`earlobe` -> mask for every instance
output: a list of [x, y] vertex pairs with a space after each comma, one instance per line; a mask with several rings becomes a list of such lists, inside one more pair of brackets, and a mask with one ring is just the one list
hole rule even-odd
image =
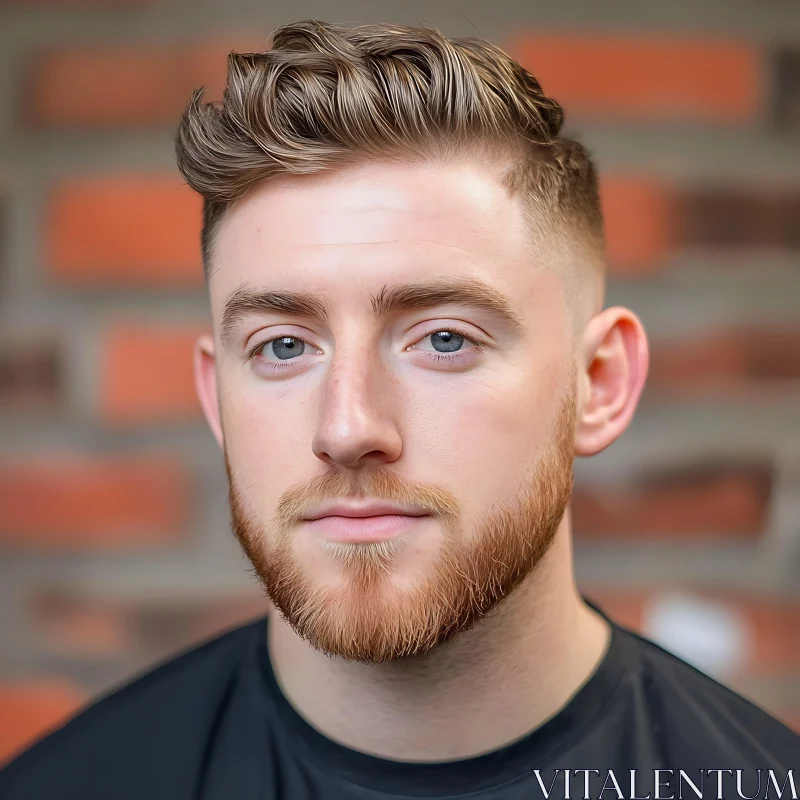
[[590, 321], [583, 339], [583, 378], [586, 388], [578, 413], [576, 432], [576, 455], [587, 456], [599, 453], [615, 441], [629, 426], [637, 407], [646, 380], [649, 362], [649, 351], [647, 339], [642, 323], [634, 313], [622, 307], [615, 307], [604, 310]]
[[206, 419], [213, 434], [222, 448], [224, 443], [217, 384], [216, 361], [214, 342], [212, 336], [205, 334], [198, 338], [194, 351], [194, 373], [196, 390]]

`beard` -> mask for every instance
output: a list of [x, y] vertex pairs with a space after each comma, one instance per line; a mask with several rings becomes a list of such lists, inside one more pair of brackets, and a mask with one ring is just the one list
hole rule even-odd
[[[232, 529], [275, 608], [301, 638], [331, 656], [371, 664], [420, 655], [466, 631], [499, 606], [540, 564], [553, 541], [572, 494], [576, 397], [573, 383], [558, 412], [553, 432], [521, 488], [509, 499], [486, 508], [470, 532], [464, 529], [456, 499], [450, 492], [431, 484], [410, 483], [386, 468], [358, 472], [333, 466], [307, 484], [290, 488], [281, 496], [275, 515], [267, 524], [249, 512], [232, 474], [226, 451]], [[424, 509], [440, 522], [444, 536], [434, 558], [412, 586], [399, 586], [392, 579], [392, 566], [407, 544], [402, 538], [363, 543], [319, 542], [323, 553], [338, 565], [341, 579], [335, 587], [315, 580], [293, 547], [297, 526], [312, 504], [350, 498], [373, 498]]]

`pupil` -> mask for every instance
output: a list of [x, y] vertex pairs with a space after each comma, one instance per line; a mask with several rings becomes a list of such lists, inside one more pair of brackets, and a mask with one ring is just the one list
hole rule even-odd
[[285, 360], [295, 356], [302, 355], [305, 345], [302, 341], [293, 337], [282, 337], [272, 341], [272, 349], [274, 354], [280, 359]]
[[431, 335], [431, 341], [435, 349], [440, 352], [454, 352], [460, 349], [464, 341], [464, 337], [449, 331], [442, 331]]

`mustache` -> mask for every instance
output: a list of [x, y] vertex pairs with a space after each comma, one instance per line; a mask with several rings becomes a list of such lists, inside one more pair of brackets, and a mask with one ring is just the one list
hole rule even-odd
[[408, 481], [390, 470], [379, 468], [361, 472], [343, 471], [333, 465], [309, 481], [289, 488], [282, 494], [272, 521], [280, 525], [288, 525], [301, 521], [311, 506], [330, 501], [364, 499], [374, 499], [423, 509], [432, 515], [447, 520], [456, 520], [460, 514], [457, 500], [452, 493], [434, 484]]

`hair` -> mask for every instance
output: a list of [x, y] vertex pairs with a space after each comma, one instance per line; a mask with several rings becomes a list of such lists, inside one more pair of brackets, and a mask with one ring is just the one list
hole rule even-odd
[[194, 90], [175, 137], [178, 166], [189, 185], [203, 197], [202, 258], [207, 275], [215, 238], [225, 212], [254, 185], [282, 176], [308, 174], [374, 160], [422, 161], [480, 154], [501, 162], [500, 179], [511, 194], [523, 196], [535, 228], [556, 232], [595, 263], [602, 263], [603, 229], [596, 169], [586, 149], [578, 142], [560, 135], [564, 117], [562, 106], [544, 93], [539, 83], [527, 70], [496, 46], [479, 38], [449, 39], [433, 28], [380, 24], [349, 29], [310, 19], [281, 26], [273, 33], [271, 49], [261, 53], [229, 53], [227, 81], [221, 101], [203, 103], [205, 88]]

